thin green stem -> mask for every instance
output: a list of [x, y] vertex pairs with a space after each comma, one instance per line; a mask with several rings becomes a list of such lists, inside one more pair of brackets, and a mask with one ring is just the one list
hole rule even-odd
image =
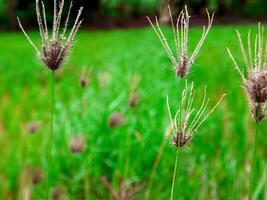
[[259, 137], [259, 122], [256, 122], [255, 139], [254, 138], [253, 151], [251, 167], [250, 175], [249, 188], [249, 200], [251, 200], [253, 195], [254, 187], [255, 187], [256, 179], [257, 178], [256, 175], [255, 170], [257, 158], [257, 149]]
[[52, 70], [51, 85], [51, 108], [50, 113], [51, 111], [50, 126], [50, 134], [48, 140], [48, 156], [47, 162], [48, 172], [47, 177], [48, 175], [47, 188], [47, 199], [49, 199], [49, 195], [50, 179], [50, 170], [51, 164], [52, 148], [53, 136], [53, 132], [54, 110], [54, 92], [55, 73], [54, 71], [53, 71]]
[[171, 191], [171, 195], [170, 200], [173, 200], [174, 191], [174, 187], [176, 178], [176, 174], [178, 162], [178, 156], [179, 148], [177, 148], [176, 153], [175, 165], [173, 175], [172, 186]]

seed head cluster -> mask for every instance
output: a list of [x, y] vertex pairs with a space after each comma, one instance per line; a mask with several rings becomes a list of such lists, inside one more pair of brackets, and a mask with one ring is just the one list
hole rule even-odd
[[124, 113], [120, 112], [113, 112], [109, 117], [108, 121], [108, 125], [110, 128], [114, 128], [122, 126], [125, 122], [125, 118]]
[[71, 138], [71, 139], [69, 147], [70, 151], [74, 154], [78, 154], [83, 152], [86, 148], [86, 140], [85, 138], [80, 136], [78, 136]]
[[34, 121], [33, 122], [29, 122], [26, 126], [27, 133], [28, 132], [31, 134], [33, 134], [37, 132], [41, 126], [40, 122]]
[[31, 181], [33, 185], [36, 185], [43, 181], [44, 177], [45, 179], [43, 171], [39, 168], [34, 168], [32, 169], [31, 170]]
[[189, 24], [190, 16], [188, 13], [186, 5], [183, 11], [181, 11], [179, 15], [175, 25], [173, 20], [171, 10], [169, 6], [168, 6], [171, 23], [173, 31], [174, 42], [175, 42], [176, 53], [173, 53], [169, 45], [165, 36], [160, 28], [159, 23], [157, 17], [155, 17], [156, 25], [153, 24], [151, 20], [147, 17], [156, 34], [160, 40], [170, 59], [172, 63], [174, 69], [177, 76], [184, 78], [188, 73], [190, 68], [195, 61], [196, 57], [208, 34], [212, 24], [214, 15], [213, 13], [211, 17], [207, 10], [208, 19], [208, 23], [207, 27], [203, 26], [203, 32], [201, 37], [194, 51], [190, 57], [188, 50], [188, 40]]
[[248, 53], [245, 49], [245, 47], [242, 41], [240, 33], [237, 30], [237, 34], [244, 60], [246, 68], [241, 70], [237, 63], [230, 50], [228, 48], [228, 52], [234, 64], [236, 69], [241, 76], [243, 82], [243, 86], [247, 95], [249, 102], [252, 114], [256, 122], [263, 120], [266, 115], [265, 109], [267, 100], [267, 43], [265, 47], [264, 46], [265, 42], [263, 36], [264, 32], [263, 28], [259, 23], [258, 29], [258, 33], [255, 38], [254, 49], [254, 55], [252, 55], [251, 39], [249, 30], [248, 37], [248, 45], [247, 43]]
[[178, 148], [185, 146], [190, 140], [193, 136], [193, 135], [212, 113], [217, 107], [223, 99], [225, 95], [223, 95], [214, 107], [205, 115], [204, 116], [209, 100], [208, 98], [207, 100], [206, 89], [205, 89], [204, 93], [204, 97], [201, 105], [199, 109], [196, 111], [197, 110], [191, 106], [193, 106], [195, 93], [194, 88], [194, 83], [192, 83], [188, 93], [187, 89], [188, 91], [187, 85], [187, 81], [186, 84], [185, 88], [182, 93], [181, 104], [173, 119], [170, 109], [168, 97], [167, 95], [167, 106], [172, 127], [173, 135], [173, 145]]
[[54, 1], [54, 15], [52, 31], [51, 35], [49, 34], [47, 25], [46, 16], [45, 6], [43, 2], [41, 2], [41, 7], [39, 0], [36, 0], [36, 8], [37, 20], [39, 27], [41, 39], [41, 46], [39, 50], [30, 38], [25, 31], [18, 17], [19, 25], [23, 32], [25, 36], [26, 36], [30, 43], [37, 52], [38, 56], [49, 69], [54, 71], [58, 69], [62, 64], [67, 56], [74, 42], [75, 36], [78, 30], [81, 25], [82, 21], [80, 18], [83, 8], [81, 7], [79, 11], [74, 24], [67, 38], [66, 35], [70, 14], [72, 6], [72, 2], [70, 5], [67, 17], [62, 32], [60, 30], [61, 20], [64, 4], [64, 0], [59, 3], [55, 0]]

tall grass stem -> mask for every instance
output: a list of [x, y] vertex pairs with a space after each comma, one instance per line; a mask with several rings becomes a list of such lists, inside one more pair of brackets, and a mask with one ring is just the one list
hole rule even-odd
[[178, 162], [178, 158], [179, 148], [177, 148], [176, 153], [175, 165], [174, 168], [173, 177], [171, 191], [171, 195], [170, 200], [173, 200], [174, 193], [174, 189], [176, 177], [177, 168]]
[[253, 193], [256, 182], [256, 177], [257, 179], [256, 173], [256, 169], [255, 171], [256, 166], [257, 156], [257, 149], [259, 138], [259, 122], [256, 122], [255, 139], [254, 138], [253, 151], [251, 167], [250, 175], [249, 188], [249, 200], [252, 200]]
[[49, 191], [51, 174], [50, 173], [51, 163], [52, 151], [53, 135], [53, 131], [54, 111], [55, 95], [54, 88], [55, 82], [55, 72], [56, 71], [52, 70], [51, 83], [51, 108], [50, 113], [51, 111], [50, 126], [50, 134], [48, 140], [48, 159], [47, 164], [48, 168], [48, 172], [47, 177], [48, 175], [47, 188], [47, 199], [49, 199]]

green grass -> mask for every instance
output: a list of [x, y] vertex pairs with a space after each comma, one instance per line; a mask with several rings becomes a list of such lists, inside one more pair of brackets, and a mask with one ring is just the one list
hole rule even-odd
[[[67, 62], [56, 75], [55, 92], [54, 138], [51, 171], [52, 186], [62, 187], [68, 195], [69, 199], [81, 199], [85, 196], [89, 199], [108, 199], [108, 194], [99, 177], [106, 176], [113, 181], [114, 187], [118, 184], [114, 174], [119, 173], [127, 180], [137, 183], [147, 183], [154, 160], [169, 122], [165, 98], [169, 95], [172, 113], [176, 110], [179, 104], [183, 83], [180, 79], [175, 77], [168, 58], [151, 28], [146, 29], [110, 31], [80, 32], [72, 53]], [[212, 28], [189, 75], [188, 81], [194, 81], [197, 92], [195, 105], [200, 106], [205, 85], [211, 101], [209, 108], [213, 106], [223, 93], [227, 93], [225, 100], [200, 129], [190, 144], [180, 152], [175, 190], [175, 199], [242, 199], [248, 194], [248, 168], [251, 158], [254, 133], [254, 124], [249, 112], [246, 97], [240, 86], [240, 78], [234, 69], [226, 51], [227, 46], [231, 48], [238, 61], [242, 61], [234, 29], [238, 28], [244, 35], [249, 30], [249, 26], [235, 27], [216, 26]], [[51, 74], [38, 60], [33, 50], [21, 33], [0, 33], [0, 96], [0, 199], [22, 199], [22, 191], [27, 184], [27, 178], [22, 178], [27, 166], [39, 167], [46, 171], [47, 139], [49, 135], [50, 115], [50, 86]], [[176, 151], [168, 140], [152, 184], [150, 199], [169, 199]], [[70, 138], [78, 134], [83, 134], [88, 138], [86, 151], [78, 155], [71, 154], [68, 147]], [[133, 75], [141, 78], [136, 90], [141, 99], [137, 108], [129, 108], [128, 103], [129, 94], [133, 85]], [[124, 112], [126, 120], [125, 126], [112, 129], [108, 127], [108, 118], [111, 113], [116, 111]], [[83, 65], [93, 69], [92, 80], [86, 88], [80, 88], [79, 80]], [[43, 199], [46, 193], [46, 180], [31, 189], [33, 199]], [[29, 134], [24, 126], [31, 121], [41, 121], [41, 128], [33, 135]], [[193, 28], [189, 37], [191, 50], [196, 44], [201, 34], [201, 29]], [[267, 155], [265, 134], [262, 134], [260, 153], [262, 157]], [[31, 32], [31, 37], [37, 42], [39, 37], [38, 32]], [[164, 28], [170, 42], [172, 38], [171, 29]], [[261, 123], [261, 133], [266, 133], [266, 123]], [[142, 200], [147, 187], [140, 191]], [[103, 87], [103, 77], [106, 77], [106, 85]], [[141, 137], [137, 138], [134, 132], [139, 132]], [[251, 26], [255, 34], [257, 26]], [[266, 160], [261, 159], [264, 166]]]

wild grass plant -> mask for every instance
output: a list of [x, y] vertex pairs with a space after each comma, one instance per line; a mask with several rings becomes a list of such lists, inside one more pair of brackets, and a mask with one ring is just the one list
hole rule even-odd
[[[174, 78], [171, 70], [159, 70], [159, 66], [169, 66], [169, 61], [160, 49], [160, 43], [155, 42], [153, 29], [128, 30], [81, 32], [78, 37], [79, 42], [69, 62], [65, 63], [64, 71], [58, 71], [56, 93], [58, 101], [55, 106], [54, 142], [57, 147], [57, 154], [52, 154], [51, 162], [54, 167], [50, 176], [53, 180], [52, 198], [89, 199], [109, 199], [111, 192], [115, 192], [115, 197], [128, 196], [137, 188], [139, 196], [133, 195], [141, 199], [148, 188], [150, 174], [152, 178], [151, 190], [148, 199], [169, 199], [173, 174], [173, 145], [168, 144], [168, 138], [171, 133], [166, 104], [166, 96], [174, 98], [181, 95], [184, 81]], [[203, 82], [207, 85], [211, 102], [215, 105], [221, 94], [229, 90], [228, 96], [209, 119], [209, 123], [204, 123], [198, 131], [197, 137], [190, 137], [191, 147], [184, 148], [179, 154], [178, 174], [175, 183], [174, 193], [181, 199], [245, 199], [248, 190], [247, 182], [248, 154], [251, 150], [250, 138], [251, 126], [247, 122], [246, 102], [241, 100], [242, 94], [238, 86], [239, 80], [229, 67], [231, 61], [226, 59], [225, 46], [230, 46], [233, 51], [238, 53], [238, 48], [232, 35], [233, 26], [215, 26], [207, 37], [202, 50], [198, 55], [198, 61], [187, 78], [188, 82], [193, 80], [197, 94], [194, 99], [196, 105], [201, 105], [203, 99], [199, 97], [203, 88]], [[0, 47], [3, 51], [0, 57], [0, 74], [1, 82], [0, 93], [3, 98], [0, 105], [0, 143], [2, 147], [0, 167], [0, 199], [21, 199], [21, 188], [29, 189], [24, 183], [23, 177], [30, 178], [28, 174], [33, 175], [36, 184], [30, 188], [32, 199], [38, 199], [44, 197], [45, 186], [42, 180], [46, 180], [43, 144], [47, 137], [47, 124], [51, 118], [45, 114], [50, 112], [48, 95], [50, 91], [46, 77], [50, 71], [39, 68], [32, 70], [32, 66], [38, 66], [25, 40], [16, 33], [0, 33]], [[109, 117], [115, 112], [123, 112], [124, 125], [114, 128], [109, 128]], [[92, 66], [93, 70], [89, 84], [85, 88], [81, 82], [85, 73], [79, 74], [84, 65]], [[202, 33], [202, 29], [192, 27], [189, 49], [194, 47]], [[134, 90], [130, 89], [132, 85], [132, 74], [138, 74], [142, 80]], [[127, 156], [127, 178], [116, 175], [117, 169], [124, 171], [121, 165], [124, 164]], [[172, 39], [172, 29], [161, 26], [167, 40]], [[38, 41], [39, 35], [35, 32], [29, 32], [32, 41]], [[264, 187], [265, 181], [263, 175], [256, 189]], [[247, 32], [248, 26], [238, 26], [241, 33]], [[170, 103], [170, 111], [177, 110], [178, 105]], [[261, 123], [262, 132], [266, 131], [266, 124]], [[129, 138], [127, 150], [123, 149], [126, 145], [125, 138]], [[152, 176], [151, 168], [154, 162], [156, 167]], [[263, 147], [267, 141], [258, 139]], [[132, 100], [131, 96], [138, 96], [138, 101]], [[266, 155], [266, 149], [261, 149], [262, 154]], [[152, 56], [144, 56], [144, 48], [147, 54]], [[15, 71], [13, 66], [20, 66]], [[25, 166], [33, 166], [25, 170]], [[175, 47], [170, 42], [170, 48]], [[121, 162], [118, 157], [124, 157]], [[165, 137], [160, 133], [166, 132]], [[15, 54], [17, 59], [13, 59]]]
[[171, 113], [169, 103], [169, 99], [167, 95], [167, 106], [171, 123], [172, 131], [172, 143], [176, 149], [175, 165], [174, 168], [172, 184], [171, 189], [171, 195], [170, 199], [173, 200], [174, 198], [174, 192], [176, 177], [178, 161], [179, 153], [179, 149], [187, 145], [197, 131], [200, 127], [207, 119], [212, 113], [220, 103], [223, 99], [225, 95], [223, 95], [215, 106], [205, 115], [204, 114], [208, 104], [209, 100], [206, 95], [206, 89], [205, 89], [202, 103], [199, 109], [197, 110], [193, 107], [194, 99], [195, 98], [194, 83], [192, 83], [188, 93], [187, 83], [186, 81], [185, 88], [182, 93], [180, 106], [173, 118]]
[[248, 32], [247, 41], [247, 46], [245, 47], [240, 34], [237, 30], [237, 35], [244, 61], [246, 67], [240, 68], [232, 54], [230, 50], [227, 49], [230, 56], [237, 71], [240, 75], [242, 79], [244, 89], [246, 93], [252, 115], [255, 121], [255, 132], [253, 145], [252, 152], [252, 157], [250, 173], [249, 186], [249, 199], [254, 199], [253, 197], [258, 184], [259, 178], [259, 174], [260, 170], [257, 166], [258, 160], [258, 153], [257, 149], [259, 148], [260, 141], [260, 124], [264, 119], [266, 115], [266, 111], [265, 111], [267, 99], [267, 45], [266, 40], [264, 37], [264, 29], [259, 23], [258, 28], [258, 32], [255, 37], [253, 47], [251, 40], [251, 31]]
[[60, 30], [61, 24], [61, 19], [64, 6], [64, 0], [62, 0], [59, 4], [57, 0], [54, 0], [54, 11], [52, 32], [50, 34], [48, 29], [46, 17], [46, 12], [44, 3], [41, 0], [41, 7], [39, 0], [36, 0], [36, 10], [37, 20], [39, 28], [41, 40], [41, 47], [37, 49], [37, 47], [30, 38], [25, 31], [18, 17], [19, 26], [30, 43], [36, 51], [37, 54], [47, 68], [51, 70], [51, 116], [50, 120], [51, 122], [50, 129], [50, 133], [48, 141], [48, 147], [47, 168], [48, 181], [47, 186], [47, 200], [49, 193], [50, 181], [49, 177], [52, 166], [50, 166], [51, 162], [51, 156], [52, 152], [53, 140], [54, 135], [53, 130], [55, 98], [55, 71], [59, 69], [63, 64], [70, 51], [72, 46], [74, 42], [75, 36], [82, 23], [80, 19], [83, 8], [81, 7], [78, 13], [74, 24], [70, 32], [68, 37], [66, 36], [72, 4], [72, 2], [70, 6], [62, 33]]
[[[219, 104], [223, 100], [224, 95], [210, 112], [204, 117], [203, 116], [209, 100], [206, 99], [206, 89], [205, 89], [203, 101], [199, 109], [192, 120], [191, 117], [195, 110], [192, 106], [194, 99], [195, 95], [194, 88], [194, 83], [191, 84], [190, 90], [188, 95], [187, 86], [187, 81], [185, 81], [185, 87], [182, 92], [181, 99], [180, 107], [176, 113], [174, 119], [173, 118], [170, 110], [169, 101], [167, 95], [167, 106], [171, 123], [172, 130], [173, 144], [176, 148], [176, 152], [174, 169], [171, 187], [171, 192], [170, 199], [173, 200], [174, 198], [174, 192], [176, 177], [178, 161], [178, 155], [179, 149], [187, 145], [193, 136], [193, 135], [198, 129]], [[159, 23], [157, 17], [155, 17], [156, 23], [155, 27], [148, 16], [147, 18], [167, 53], [171, 61], [177, 76], [182, 78], [186, 77], [191, 66], [194, 62], [199, 51], [202, 45], [208, 34], [213, 21], [214, 13], [210, 16], [207, 10], [208, 20], [208, 24], [207, 28], [203, 25], [203, 32], [201, 38], [191, 56], [189, 56], [188, 48], [188, 44], [189, 38], [188, 39], [189, 23], [190, 16], [186, 7], [181, 11], [179, 15], [175, 27], [173, 20], [171, 10], [169, 5], [168, 7], [169, 15], [172, 27], [175, 46], [176, 52], [175, 56], [170, 48], [168, 43], [165, 37], [160, 28]], [[162, 153], [163, 142], [159, 149], [159, 152], [154, 163], [152, 170], [151, 176], [153, 177], [160, 158]], [[147, 195], [148, 196], [150, 192], [151, 185], [149, 185]]]
[[157, 17], [155, 17], [156, 25], [155, 27], [149, 17], [147, 17], [148, 20], [167, 53], [172, 63], [175, 72], [178, 77], [184, 78], [188, 74], [189, 70], [194, 63], [197, 55], [207, 36], [213, 22], [214, 12], [211, 17], [208, 11], [207, 12], [208, 19], [208, 23], [207, 27], [203, 26], [203, 32], [201, 37], [199, 41], [192, 54], [189, 56], [188, 43], [189, 37], [188, 32], [189, 34], [190, 16], [186, 6], [180, 13], [177, 19], [176, 24], [174, 24], [173, 17], [171, 11], [170, 6], [168, 6], [169, 14], [172, 27], [175, 46], [175, 53], [171, 50], [166, 38], [160, 28], [159, 23]]

